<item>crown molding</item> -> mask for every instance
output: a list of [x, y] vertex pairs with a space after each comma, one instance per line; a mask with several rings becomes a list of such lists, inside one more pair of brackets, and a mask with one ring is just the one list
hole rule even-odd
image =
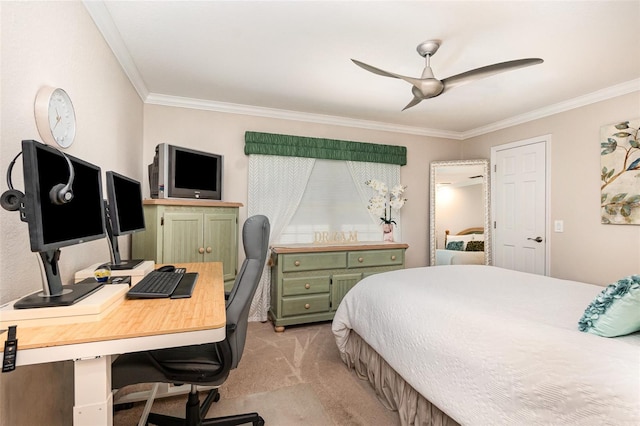
[[546, 117], [563, 112], [620, 96], [635, 92], [640, 91], [640, 79], [636, 79], [581, 96], [516, 116], [461, 133], [461, 139], [464, 140], [520, 124]]
[[115, 25], [111, 16], [104, 2], [102, 1], [82, 0], [83, 4], [87, 10], [105, 40], [111, 49], [119, 63], [140, 97], [144, 102], [149, 93], [137, 67], [123, 41], [119, 31]]
[[219, 112], [280, 119], [314, 123], [350, 127], [426, 136], [460, 140], [462, 133], [441, 130], [399, 125], [388, 123], [317, 114], [238, 104], [213, 101], [150, 93], [144, 102], [149, 104], [214, 111]]
[[640, 79], [636, 79], [523, 114], [463, 132], [441, 130], [342, 117], [228, 103], [150, 93], [126, 47], [118, 30], [113, 21], [104, 1], [90, 0], [83, 0], [84, 5], [140, 97], [144, 103], [255, 116], [366, 129], [458, 140], [464, 140], [556, 114], [640, 90]]

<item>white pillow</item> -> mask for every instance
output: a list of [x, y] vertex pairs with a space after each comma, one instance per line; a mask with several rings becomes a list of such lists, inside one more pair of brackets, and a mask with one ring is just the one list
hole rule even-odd
[[485, 241], [485, 237], [483, 233], [481, 234], [472, 234], [473, 236], [473, 241]]

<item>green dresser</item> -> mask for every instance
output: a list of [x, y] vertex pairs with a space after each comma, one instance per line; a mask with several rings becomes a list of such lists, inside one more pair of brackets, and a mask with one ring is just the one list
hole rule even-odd
[[285, 326], [333, 319], [334, 313], [343, 297], [358, 281], [369, 275], [404, 268], [407, 244], [374, 242], [339, 246], [301, 245], [290, 245], [272, 246], [271, 251], [271, 306], [269, 312], [270, 318], [278, 332], [284, 331]]
[[226, 291], [232, 287], [237, 271], [238, 245], [238, 213], [241, 203], [215, 201], [210, 200], [158, 199], [145, 199], [144, 203], [145, 231], [133, 234], [132, 241], [132, 257], [167, 264], [197, 262], [222, 262]]

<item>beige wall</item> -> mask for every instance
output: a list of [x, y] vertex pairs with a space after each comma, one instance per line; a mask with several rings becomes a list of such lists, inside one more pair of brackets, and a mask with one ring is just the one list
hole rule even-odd
[[[407, 146], [408, 165], [401, 167], [401, 180], [408, 188], [405, 194], [408, 201], [402, 209], [403, 239], [410, 246], [407, 252], [406, 262], [409, 267], [426, 266], [428, 262], [428, 224], [429, 166], [431, 161], [459, 159], [461, 154], [460, 141], [378, 131], [248, 116], [145, 104], [143, 165], [151, 164], [156, 144], [163, 142], [223, 154], [224, 158], [224, 197], [226, 201], [242, 202], [244, 206], [240, 211], [241, 222], [246, 219], [248, 158], [244, 153], [244, 132], [251, 131], [283, 134]], [[149, 195], [148, 176], [144, 176], [145, 197]], [[240, 259], [244, 259], [244, 253], [240, 251]]]
[[564, 233], [551, 233], [550, 251], [551, 261], [551, 275], [558, 278], [571, 279], [601, 285], [606, 285], [622, 277], [640, 272], [640, 226], [628, 225], [604, 225], [600, 223], [600, 127], [607, 124], [640, 117], [640, 91], [579, 108], [527, 123], [466, 140], [463, 145], [465, 159], [480, 158], [490, 158], [491, 147], [547, 134], [551, 134], [551, 169], [550, 220], [564, 220]]
[[[81, 2], [2, 2], [0, 6], [2, 56], [1, 60], [0, 175], [0, 191], [8, 189], [4, 180], [9, 162], [20, 151], [23, 138], [41, 140], [36, 128], [33, 113], [33, 103], [39, 87], [47, 85], [65, 88], [73, 101], [77, 118], [77, 135], [74, 143], [66, 152], [100, 166], [103, 171], [114, 170], [137, 179], [142, 179], [142, 102], [100, 34]], [[0, 425], [70, 425], [72, 420], [73, 388], [71, 363], [57, 363], [37, 366], [21, 367], [11, 373], [0, 375]], [[5, 302], [42, 288], [37, 255], [30, 251], [27, 224], [20, 221], [17, 213], [0, 210], [0, 301]], [[60, 265], [63, 283], [70, 283], [74, 272], [89, 265], [110, 259], [107, 242], [105, 239], [62, 249]], [[22, 189], [22, 164], [20, 158], [13, 170], [13, 182], [16, 189]], [[128, 244], [124, 240], [120, 242], [128, 255]]]

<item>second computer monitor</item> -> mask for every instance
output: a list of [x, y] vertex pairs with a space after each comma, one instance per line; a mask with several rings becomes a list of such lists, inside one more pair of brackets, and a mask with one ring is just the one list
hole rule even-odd
[[123, 260], [120, 257], [117, 241], [118, 236], [131, 234], [136, 232], [145, 230], [145, 226], [141, 186], [140, 182], [112, 171], [106, 171], [107, 207], [107, 231], [109, 238], [113, 257], [110, 267], [113, 269], [132, 269], [143, 261], [143, 259]]

